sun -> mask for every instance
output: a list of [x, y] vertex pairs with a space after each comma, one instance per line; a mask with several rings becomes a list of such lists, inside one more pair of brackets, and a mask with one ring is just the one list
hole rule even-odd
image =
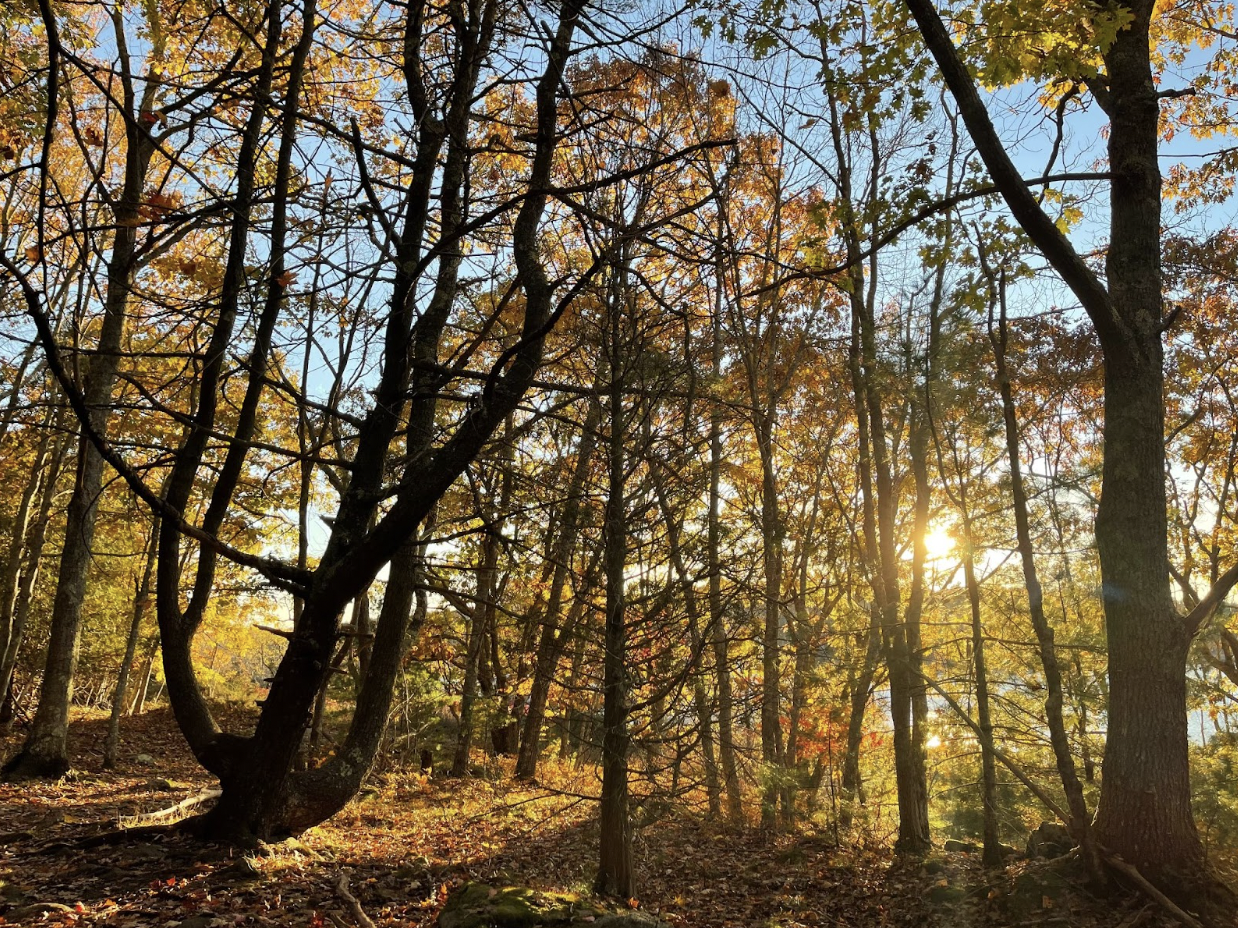
[[935, 527], [926, 534], [924, 539], [928, 557], [934, 560], [940, 559], [948, 555], [955, 546], [955, 541], [946, 529], [939, 527]]

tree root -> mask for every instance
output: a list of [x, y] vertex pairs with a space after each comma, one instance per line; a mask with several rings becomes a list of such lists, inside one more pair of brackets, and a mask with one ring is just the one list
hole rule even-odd
[[184, 827], [185, 823], [180, 821], [169, 823], [128, 828], [113, 828], [73, 841], [55, 841], [39, 846], [19, 855], [21, 857], [30, 857], [62, 852], [88, 849], [116, 844], [136, 838], [149, 838], [159, 835], [176, 833]]
[[64, 904], [51, 902], [35, 902], [15, 907], [6, 912], [5, 917], [6, 921], [11, 920], [15, 924], [25, 919], [48, 914], [62, 915], [74, 913], [74, 908]]
[[339, 871], [334, 880], [333, 885], [337, 893], [349, 907], [357, 923], [364, 928], [376, 928], [374, 923], [365, 912], [359, 901], [349, 890], [349, 882], [346, 873]]
[[195, 811], [199, 806], [216, 798], [221, 794], [221, 790], [216, 788], [205, 790], [170, 807], [152, 812], [120, 817], [116, 827], [72, 841], [54, 841], [35, 848], [21, 855], [27, 857], [72, 850], [82, 850], [119, 843], [137, 838], [147, 838], [191, 829], [189, 813]]
[[1115, 855], [1104, 855], [1104, 862], [1111, 868], [1134, 883], [1143, 892], [1187, 928], [1205, 928], [1201, 922], [1182, 909], [1141, 874], [1137, 868]]
[[170, 807], [152, 812], [120, 817], [118, 824], [119, 830], [131, 832], [140, 827], [155, 825], [163, 825], [179, 822], [204, 804], [219, 797], [223, 793], [219, 787], [206, 789]]

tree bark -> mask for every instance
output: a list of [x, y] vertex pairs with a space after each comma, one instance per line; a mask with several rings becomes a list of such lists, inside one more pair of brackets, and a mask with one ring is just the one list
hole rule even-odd
[[57, 489], [63, 470], [69, 442], [67, 436], [62, 435], [56, 441], [41, 484], [39, 508], [26, 537], [22, 563], [6, 648], [0, 658], [0, 693], [4, 693], [6, 703], [12, 690], [15, 669], [28, 622], [35, 588], [43, 563], [43, 553]]
[[600, 807], [600, 844], [599, 867], [594, 886], [595, 892], [627, 899], [635, 895], [628, 794], [628, 756], [630, 737], [627, 720], [628, 710], [626, 585], [627, 547], [626, 454], [626, 411], [624, 405], [624, 376], [628, 359], [620, 320], [627, 303], [626, 270], [621, 257], [612, 272], [612, 282], [607, 309], [609, 385], [607, 454], [608, 476], [604, 527], [606, 601], [603, 706], [602, 779]]
[[[410, 534], [476, 456], [524, 395], [540, 363], [545, 336], [556, 317], [553, 286], [542, 263], [538, 235], [547, 198], [557, 136], [558, 92], [584, 0], [565, 0], [536, 93], [537, 125], [529, 194], [522, 199], [514, 224], [512, 249], [525, 297], [521, 334], [501, 373], [497, 371], [448, 439], [428, 453], [411, 457], [387, 509], [368, 532], [365, 527], [382, 494], [387, 454], [396, 431], [404, 397], [413, 396], [409, 433], [433, 433], [433, 381], [438, 348], [455, 297], [459, 250], [440, 257], [438, 281], [428, 306], [413, 325], [414, 272], [433, 179], [439, 177], [443, 235], [452, 236], [462, 223], [469, 117], [476, 84], [494, 30], [498, 7], [488, 3], [454, 24], [461, 45], [447, 118], [441, 122], [425, 109], [418, 128], [423, 135], [406, 215], [413, 227], [401, 237], [384, 364], [369, 413], [359, 429], [351, 481], [345, 490], [327, 547], [309, 582], [304, 612], [282, 659], [252, 738], [224, 744], [224, 756], [215, 761], [224, 790], [207, 826], [210, 833], [244, 839], [301, 830], [334, 813], [342, 804], [327, 778], [349, 785], [361, 764], [343, 760], [300, 778], [290, 775], [296, 751], [333, 649], [343, 608], [409, 540]], [[406, 75], [416, 107], [428, 105], [420, 77], [421, 7], [413, 7], [406, 22]], [[383, 622], [380, 617], [371, 672], [376, 703], [389, 703], [400, 654], [379, 673]], [[432, 170], [440, 157], [435, 135], [450, 141], [441, 172]], [[358, 742], [357, 757], [370, 745]]]
[[1091, 817], [1070, 749], [1063, 709], [1064, 697], [1063, 682], [1054, 640], [1054, 632], [1044, 612], [1043, 593], [1038, 575], [1031, 531], [1027, 492], [1024, 484], [1020, 456], [1021, 441], [1011, 378], [1006, 359], [1008, 333], [1004, 281], [998, 281], [981, 250], [982, 266], [1000, 308], [999, 322], [995, 329], [991, 301], [988, 319], [988, 334], [993, 353], [1002, 410], [1017, 541], [1028, 600], [1030, 618], [1037, 641], [1046, 687], [1045, 713], [1057, 770], [1063, 788], [1071, 818], [1068, 825], [1083, 851], [1084, 861], [1094, 882], [1103, 883], [1104, 877], [1091, 826]]
[[964, 513], [964, 539], [963, 566], [971, 619], [972, 651], [982, 768], [981, 787], [983, 834], [982, 860], [986, 866], [995, 867], [1002, 866], [1004, 862], [998, 829], [996, 765], [985, 653], [985, 641], [982, 623], [980, 587], [975, 573], [973, 540], [970, 516]]
[[[742, 793], [738, 775], [733, 728], [733, 701], [730, 677], [729, 641], [722, 594], [721, 527], [721, 475], [723, 451], [722, 432], [723, 413], [719, 403], [715, 402], [710, 409], [710, 450], [707, 531], [708, 563], [708, 601], [718, 705], [718, 744], [720, 765], [725, 791], [727, 817], [732, 824], [740, 824], [744, 818]], [[712, 336], [711, 363], [714, 382], [720, 381], [724, 348], [722, 338], [722, 309], [724, 278], [721, 267], [722, 248], [719, 242], [718, 251], [715, 305], [711, 322]]]

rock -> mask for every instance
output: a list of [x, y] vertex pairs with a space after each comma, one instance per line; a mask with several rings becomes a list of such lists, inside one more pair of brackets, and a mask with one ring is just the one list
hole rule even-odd
[[948, 904], [953, 904], [961, 902], [967, 897], [967, 891], [965, 887], [951, 885], [946, 879], [942, 879], [929, 889], [928, 900], [935, 905]]
[[394, 872], [394, 876], [402, 880], [421, 880], [431, 875], [432, 862], [428, 857], [421, 855], [403, 863]]
[[1029, 835], [1026, 851], [1026, 856], [1030, 859], [1052, 859], [1065, 856], [1076, 846], [1076, 842], [1064, 825], [1052, 822], [1044, 822]]
[[922, 865], [925, 873], [931, 875], [936, 875], [945, 872], [947, 868], [947, 864], [946, 860], [939, 856], [929, 856], [924, 860]]
[[6, 922], [16, 924], [24, 919], [47, 914], [54, 914], [61, 915], [75, 912], [70, 906], [58, 903], [46, 902], [39, 902], [13, 908], [4, 914]]
[[4, 879], [0, 879], [0, 898], [7, 902], [15, 903], [23, 901], [26, 897], [26, 892], [19, 886]]
[[630, 911], [616, 913], [599, 918], [592, 923], [592, 928], [665, 928], [664, 924], [648, 913], [637, 911]]
[[974, 844], [957, 840], [951, 839], [944, 842], [944, 850], [948, 852], [954, 852], [972, 854], [980, 852], [981, 848]]
[[135, 758], [135, 763], [146, 766], [154, 766], [157, 762], [153, 756], [147, 753], [140, 753]]
[[539, 928], [543, 926], [591, 926], [595, 928], [664, 928], [662, 923], [646, 913], [626, 911], [612, 912], [595, 903], [583, 900], [572, 894], [542, 892], [521, 886], [494, 887], [486, 884], [473, 882], [465, 884], [451, 894], [438, 918], [438, 928]]
[[[182, 791], [192, 789], [192, 784], [182, 781], [178, 781], [167, 778], [153, 778], [147, 781], [147, 785], [152, 789], [166, 792], [173, 791]], [[148, 755], [140, 755], [140, 757], [151, 757]], [[154, 763], [154, 759], [150, 758], [150, 763]]]
[[243, 855], [235, 859], [231, 865], [217, 872], [240, 881], [248, 881], [260, 878], [263, 873], [253, 857]]

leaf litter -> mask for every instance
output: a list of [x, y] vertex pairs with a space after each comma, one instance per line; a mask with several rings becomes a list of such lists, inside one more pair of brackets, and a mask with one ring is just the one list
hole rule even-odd
[[[581, 799], [596, 788], [593, 771], [548, 765], [542, 785], [516, 782], [499, 763], [487, 767], [492, 778], [436, 779], [393, 771], [380, 774], [341, 814], [293, 841], [245, 850], [207, 844], [172, 828], [132, 837], [115, 835], [121, 818], [168, 807], [215, 784], [190, 756], [168, 710], [157, 709], [128, 720], [116, 770], [100, 770], [105, 720], [85, 719], [73, 723], [74, 774], [59, 782], [0, 784], [0, 924], [180, 928], [285, 925], [336, 928], [358, 925], [362, 916], [378, 926], [432, 926], [451, 889], [470, 881], [588, 894], [598, 841], [594, 803]], [[673, 928], [819, 928], [823, 926], [890, 928], [1059, 925], [1102, 928], [1157, 928], [1169, 924], [1161, 913], [1135, 897], [1100, 900], [1071, 885], [1021, 908], [1010, 905], [1012, 884], [1032, 863], [987, 875], [974, 855], [936, 853], [927, 861], [899, 860], [883, 848], [835, 847], [831, 835], [810, 830], [770, 836], [681, 813], [638, 829], [633, 847], [640, 893], [626, 904], [646, 910]], [[13, 753], [20, 736], [0, 738], [0, 752]]]

